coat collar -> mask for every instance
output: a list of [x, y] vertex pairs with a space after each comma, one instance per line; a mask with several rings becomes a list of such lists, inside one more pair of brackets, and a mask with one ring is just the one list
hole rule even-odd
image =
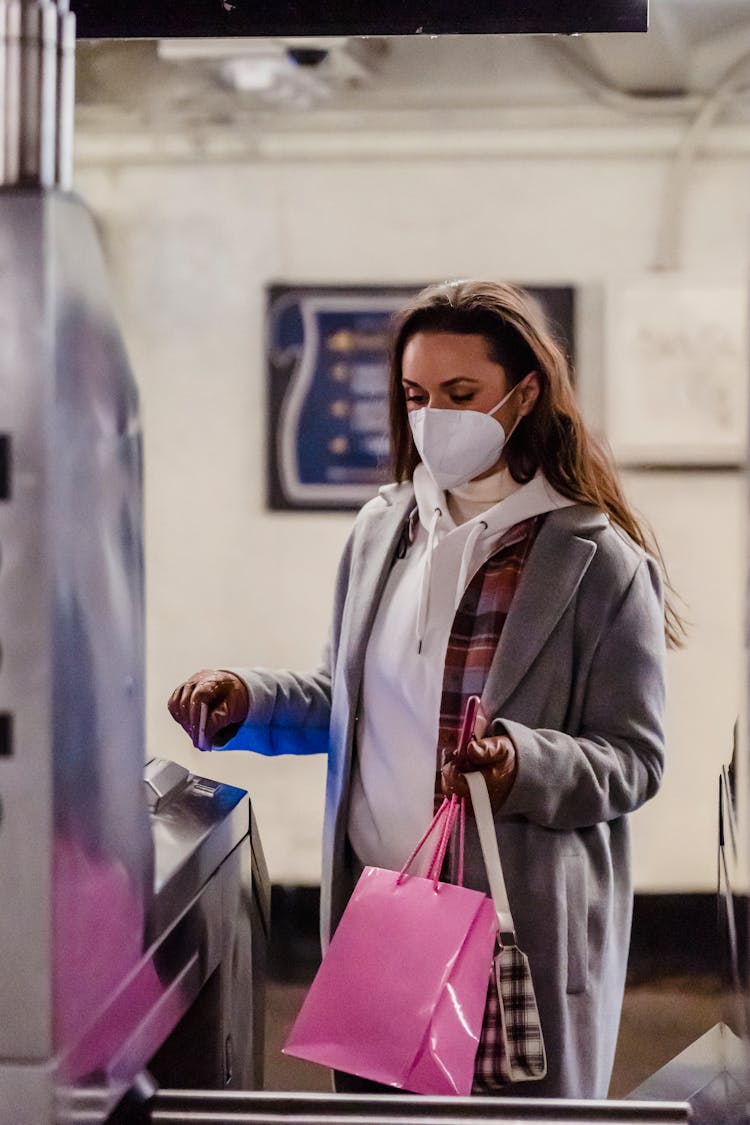
[[488, 713], [497, 713], [515, 690], [543, 647], [574, 595], [596, 552], [596, 543], [590, 536], [608, 525], [608, 516], [590, 506], [578, 504], [571, 507], [548, 514], [531, 549], [505, 623], [488, 675], [483, 697]]
[[[569, 604], [596, 551], [596, 543], [589, 537], [608, 525], [608, 517], [589, 505], [577, 505], [548, 513], [530, 552], [492, 663], [483, 695], [489, 713], [497, 713], [521, 681]], [[415, 504], [412, 486], [403, 484], [386, 486], [375, 500], [353, 560], [349, 584], [350, 595], [348, 609], [347, 671], [352, 700], [357, 699], [360, 689], [365, 649], [375, 616], [406, 521]]]
[[358, 697], [364, 662], [365, 650], [380, 600], [390, 572], [399, 541], [415, 503], [413, 490], [410, 484], [384, 486], [380, 489], [379, 496], [371, 502], [372, 508], [362, 533], [362, 537], [353, 558], [349, 587], [346, 657], [348, 674], [353, 678], [349, 685], [353, 700]]

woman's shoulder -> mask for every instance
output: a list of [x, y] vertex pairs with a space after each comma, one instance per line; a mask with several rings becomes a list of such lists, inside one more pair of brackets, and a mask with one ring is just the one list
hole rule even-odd
[[591, 539], [600, 549], [617, 554], [625, 554], [639, 560], [645, 556], [644, 550], [612, 518], [610, 514], [592, 504], [584, 503], [574, 503], [550, 513], [546, 519], [552, 522], [557, 528], [580, 537]]
[[387, 484], [380, 487], [377, 494], [364, 504], [357, 515], [356, 524], [364, 527], [374, 521], [380, 522], [384, 516], [399, 519], [404, 518], [411, 510], [414, 504], [414, 489], [411, 481]]
[[414, 506], [414, 495], [411, 483], [385, 485], [379, 489], [378, 494], [365, 503], [357, 514], [348, 536], [339, 564], [339, 583], [349, 573], [356, 559], [366, 558], [371, 561], [380, 557], [379, 544], [391, 543], [397, 534], [399, 525], [403, 525]]
[[382, 537], [387, 537], [408, 517], [414, 506], [414, 494], [411, 482], [383, 485], [376, 495], [366, 502], [358, 512], [351, 527], [341, 562], [345, 565], [359, 552], [363, 550], [368, 551]]
[[656, 563], [639, 544], [605, 512], [593, 505], [578, 503], [550, 514], [546, 521], [551, 531], [590, 541], [595, 548], [591, 560], [592, 573], [609, 580], [618, 579], [617, 584], [628, 583], [642, 566], [652, 567]]
[[547, 555], [556, 559], [556, 572], [558, 576], [570, 567], [569, 573], [578, 574], [577, 599], [580, 609], [579, 620], [588, 623], [606, 620], [628, 599], [631, 606], [638, 607], [638, 612], [662, 618], [663, 577], [660, 564], [635, 541], [606, 513], [591, 505], [577, 504], [549, 515], [538, 537], [551, 533], [558, 537], [547, 541]]

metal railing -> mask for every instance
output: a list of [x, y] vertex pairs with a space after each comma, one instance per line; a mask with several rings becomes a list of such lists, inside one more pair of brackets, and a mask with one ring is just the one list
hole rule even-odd
[[344, 1125], [463, 1125], [467, 1122], [500, 1122], [519, 1125], [549, 1125], [553, 1123], [578, 1123], [590, 1125], [676, 1125], [690, 1121], [690, 1109], [687, 1103], [667, 1102], [584, 1101], [523, 1098], [432, 1098], [410, 1095], [337, 1095], [292, 1093], [255, 1093], [239, 1094], [160, 1090], [152, 1098], [146, 1120], [158, 1125], [321, 1125], [327, 1122]]

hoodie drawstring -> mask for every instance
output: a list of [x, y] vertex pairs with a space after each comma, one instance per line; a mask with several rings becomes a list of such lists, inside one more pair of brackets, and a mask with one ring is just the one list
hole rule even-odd
[[425, 560], [422, 579], [417, 617], [416, 630], [418, 646], [417, 651], [421, 654], [425, 626], [427, 618], [433, 553], [436, 541], [438, 524], [443, 512], [437, 505], [434, 510], [429, 529]]
[[479, 520], [471, 529], [466, 539], [462, 553], [456, 586], [454, 609], [457, 611], [463, 597], [469, 569], [475, 545], [480, 536], [489, 529], [485, 521]]
[[[428, 616], [433, 556], [437, 538], [438, 525], [443, 513], [439, 507], [435, 507], [430, 523], [419, 600], [416, 628], [418, 647], [417, 651], [421, 654], [425, 629]], [[485, 520], [479, 520], [472, 527], [468, 534], [463, 548], [456, 586], [454, 610], [458, 609], [463, 596], [476, 542], [489, 529]]]

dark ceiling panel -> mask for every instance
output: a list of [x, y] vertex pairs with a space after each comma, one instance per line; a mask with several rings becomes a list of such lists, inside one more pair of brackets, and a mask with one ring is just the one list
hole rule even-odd
[[518, 34], [616, 32], [645, 32], [648, 24], [648, 0], [73, 0], [72, 5], [77, 14], [79, 38], [158, 38], [185, 37], [461, 34]]

